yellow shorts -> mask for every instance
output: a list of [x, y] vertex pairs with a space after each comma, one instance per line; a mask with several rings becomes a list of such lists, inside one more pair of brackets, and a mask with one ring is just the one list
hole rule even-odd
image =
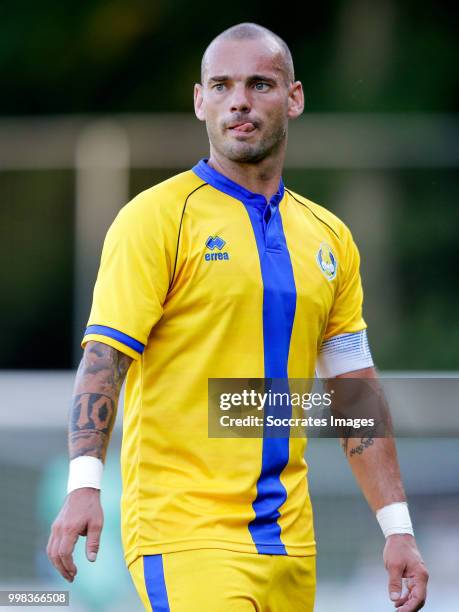
[[146, 610], [153, 612], [312, 612], [314, 607], [315, 587], [315, 556], [300, 557], [232, 552], [221, 549], [199, 549], [138, 557], [129, 567], [136, 588]]

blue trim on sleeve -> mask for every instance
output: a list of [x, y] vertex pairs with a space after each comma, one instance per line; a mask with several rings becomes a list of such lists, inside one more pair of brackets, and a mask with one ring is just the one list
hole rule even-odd
[[112, 338], [134, 350], [140, 354], [143, 354], [145, 346], [140, 342], [126, 334], [115, 329], [107, 326], [99, 325], [91, 325], [87, 327], [85, 332], [85, 336], [91, 334], [103, 335]]
[[143, 558], [144, 574], [145, 584], [150, 603], [154, 612], [170, 612], [170, 608], [168, 598], [164, 574], [163, 559], [161, 554], [157, 554], [155, 555], [145, 555]]

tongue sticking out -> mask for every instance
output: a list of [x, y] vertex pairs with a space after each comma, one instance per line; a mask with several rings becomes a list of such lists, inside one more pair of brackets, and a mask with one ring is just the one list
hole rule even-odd
[[250, 132], [254, 130], [255, 128], [253, 124], [248, 122], [241, 125], [239, 125], [233, 128], [234, 130], [244, 132]]

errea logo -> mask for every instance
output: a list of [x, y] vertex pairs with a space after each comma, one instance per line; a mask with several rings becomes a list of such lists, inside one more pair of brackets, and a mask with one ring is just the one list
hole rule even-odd
[[[221, 252], [226, 243], [222, 238], [217, 235], [213, 236], [209, 236], [205, 243], [206, 248], [214, 252], [210, 253], [206, 252], [204, 257], [206, 261], [216, 261], [229, 260], [230, 256], [229, 256], [228, 252]], [[217, 251], [214, 250], [217, 249]]]

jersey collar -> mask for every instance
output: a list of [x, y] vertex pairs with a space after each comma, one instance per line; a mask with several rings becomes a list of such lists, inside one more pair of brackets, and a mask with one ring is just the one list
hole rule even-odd
[[[246, 204], [264, 208], [267, 202], [265, 196], [251, 191], [233, 181], [208, 165], [208, 158], [203, 158], [191, 169], [197, 176], [215, 188], [239, 200], [241, 200]], [[278, 192], [271, 197], [270, 204], [277, 206], [284, 196], [284, 185], [281, 177]]]

